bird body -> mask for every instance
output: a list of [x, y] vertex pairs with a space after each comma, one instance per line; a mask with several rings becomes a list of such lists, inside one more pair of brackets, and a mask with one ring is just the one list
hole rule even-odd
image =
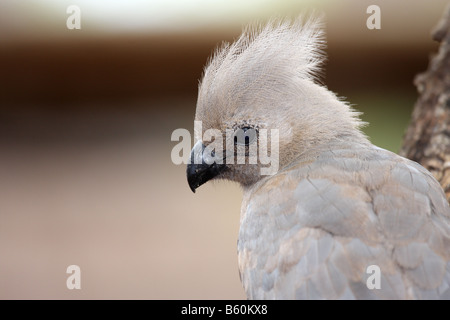
[[[373, 145], [359, 129], [363, 124], [354, 110], [315, 79], [323, 58], [324, 39], [320, 20], [299, 18], [292, 23], [285, 21], [273, 21], [263, 28], [246, 30], [237, 41], [218, 50], [206, 68], [199, 90], [196, 117], [203, 125], [202, 131], [215, 128], [220, 131], [241, 130], [245, 134], [253, 130], [258, 145], [262, 144], [261, 129], [277, 129], [277, 149], [269, 145], [268, 152], [278, 157], [278, 170], [270, 175], [260, 174], [267, 163], [207, 163], [200, 160], [208, 141], [200, 141], [192, 150], [192, 156], [201, 161], [188, 164], [187, 171], [189, 185], [193, 191], [208, 180], [223, 179], [236, 181], [243, 187], [244, 195], [241, 212], [238, 245], [238, 261], [241, 280], [249, 299], [450, 299], [450, 209], [440, 185], [426, 169], [416, 163]], [[249, 135], [239, 150], [237, 141], [225, 141], [226, 149], [221, 154], [226, 161], [231, 154], [248, 157], [251, 139]], [[374, 265], [378, 269], [380, 284], [374, 288], [368, 285]]]
[[[367, 144], [357, 145], [340, 143], [326, 147], [316, 157], [301, 159], [273, 176], [267, 177], [244, 191], [238, 247], [239, 267], [242, 281], [248, 297], [254, 299], [423, 299], [450, 298], [450, 217], [447, 203], [436, 180], [421, 166], [388, 151]], [[370, 289], [366, 286], [369, 274], [366, 269], [372, 265], [379, 266], [381, 273], [381, 289]]]

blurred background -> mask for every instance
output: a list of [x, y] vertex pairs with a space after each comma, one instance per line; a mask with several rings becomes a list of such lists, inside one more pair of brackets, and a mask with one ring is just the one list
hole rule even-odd
[[[241, 191], [237, 185], [225, 182], [208, 183], [193, 194], [187, 185], [184, 165], [173, 165], [170, 156], [172, 147], [171, 132], [178, 128], [187, 128], [192, 132], [198, 85], [207, 58], [219, 43], [235, 39], [248, 22], [265, 20], [273, 16], [294, 17], [304, 11], [313, 9], [326, 15], [328, 55], [323, 81], [329, 89], [348, 99], [370, 125], [365, 130], [373, 143], [397, 153], [417, 95], [412, 82], [415, 75], [426, 69], [430, 54], [437, 51], [437, 44], [431, 40], [430, 32], [441, 16], [447, 1], [398, 0], [394, 1], [345, 0], [341, 1], [273, 0], [19, 0], [1, 0], [0, 5], [0, 299], [245, 299], [238, 273], [236, 243], [238, 234]], [[81, 267], [81, 290], [68, 290], [66, 268], [73, 263]], [[371, 3], [381, 7], [381, 30], [368, 30], [366, 9]], [[66, 25], [68, 5], [77, 5], [81, 11], [81, 30], [68, 30]]]

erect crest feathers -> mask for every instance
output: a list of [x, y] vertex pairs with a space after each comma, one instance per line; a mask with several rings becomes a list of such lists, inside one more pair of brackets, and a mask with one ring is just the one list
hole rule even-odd
[[301, 16], [294, 21], [275, 19], [270, 20], [265, 26], [260, 25], [250, 25], [246, 27], [240, 37], [232, 44], [224, 43], [222, 47], [217, 50], [210, 62], [207, 66], [205, 72], [216, 72], [220, 69], [225, 69], [235, 64], [243, 66], [246, 64], [254, 64], [272, 62], [271, 64], [278, 63], [286, 63], [300, 78], [315, 78], [324, 59], [325, 55], [324, 50], [326, 46], [325, 35], [323, 28], [322, 18], [312, 17], [307, 19]]
[[227, 104], [240, 97], [247, 100], [255, 99], [258, 90], [260, 99], [267, 95], [262, 91], [275, 90], [289, 90], [285, 85], [301, 79], [315, 81], [320, 73], [320, 66], [324, 59], [324, 50], [326, 45], [323, 27], [322, 18], [313, 17], [307, 18], [299, 17], [293, 21], [277, 19], [270, 20], [265, 26], [257, 25], [251, 25], [245, 29], [241, 36], [232, 44], [224, 43], [215, 53], [206, 66], [199, 90], [199, 104], [197, 110], [201, 112], [202, 106], [206, 108], [212, 104], [219, 102]]

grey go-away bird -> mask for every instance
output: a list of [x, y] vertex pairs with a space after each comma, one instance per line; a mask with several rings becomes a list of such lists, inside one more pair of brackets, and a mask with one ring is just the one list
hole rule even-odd
[[[238, 261], [241, 280], [248, 299], [450, 299], [450, 209], [440, 185], [421, 165], [373, 145], [360, 130], [362, 123], [350, 106], [316, 80], [323, 57], [324, 35], [320, 18], [298, 19], [294, 21], [272, 21], [264, 27], [248, 29], [233, 43], [218, 49], [206, 68], [200, 85], [195, 119], [202, 122], [202, 133], [213, 128], [223, 133], [223, 149], [208, 149], [210, 141], [199, 141], [193, 148], [187, 170], [188, 183], [193, 191], [208, 180], [226, 179], [238, 182], [244, 188], [238, 244]], [[267, 145], [267, 155], [278, 156], [277, 171], [270, 174], [262, 174], [262, 169], [271, 165], [258, 158], [255, 164], [249, 161], [251, 144]], [[246, 163], [238, 164], [228, 160], [239, 155], [246, 157]], [[263, 129], [267, 129], [268, 141], [262, 141]], [[240, 132], [240, 137], [224, 134], [231, 131]], [[270, 134], [274, 128], [279, 136]]]

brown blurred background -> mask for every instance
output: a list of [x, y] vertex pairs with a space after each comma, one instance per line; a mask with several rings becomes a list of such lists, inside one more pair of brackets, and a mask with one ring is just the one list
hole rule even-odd
[[[0, 4], [0, 299], [245, 299], [239, 280], [236, 250], [241, 194], [239, 187], [229, 182], [209, 183], [192, 195], [185, 178], [185, 167], [171, 163], [170, 152], [175, 143], [170, 140], [172, 130], [185, 127], [192, 132], [198, 83], [207, 58], [220, 41], [236, 38], [245, 24], [256, 20], [263, 21], [272, 16], [295, 16], [304, 11], [313, 9], [326, 14], [328, 49], [328, 59], [323, 81], [331, 90], [348, 99], [370, 124], [365, 130], [375, 144], [397, 152], [417, 94], [412, 82], [414, 75], [425, 70], [430, 53], [437, 51], [437, 45], [431, 41], [430, 32], [442, 14], [447, 1], [372, 1], [350, 0], [341, 1], [237, 0], [144, 1], [140, 0], [90, 1], [43, 0], [27, 1], [2, 0]], [[73, 263], [81, 267], [81, 290], [67, 290], [65, 269]], [[381, 7], [381, 30], [368, 30], [366, 7], [375, 3]], [[81, 8], [81, 30], [68, 30], [66, 8], [73, 3]]]

